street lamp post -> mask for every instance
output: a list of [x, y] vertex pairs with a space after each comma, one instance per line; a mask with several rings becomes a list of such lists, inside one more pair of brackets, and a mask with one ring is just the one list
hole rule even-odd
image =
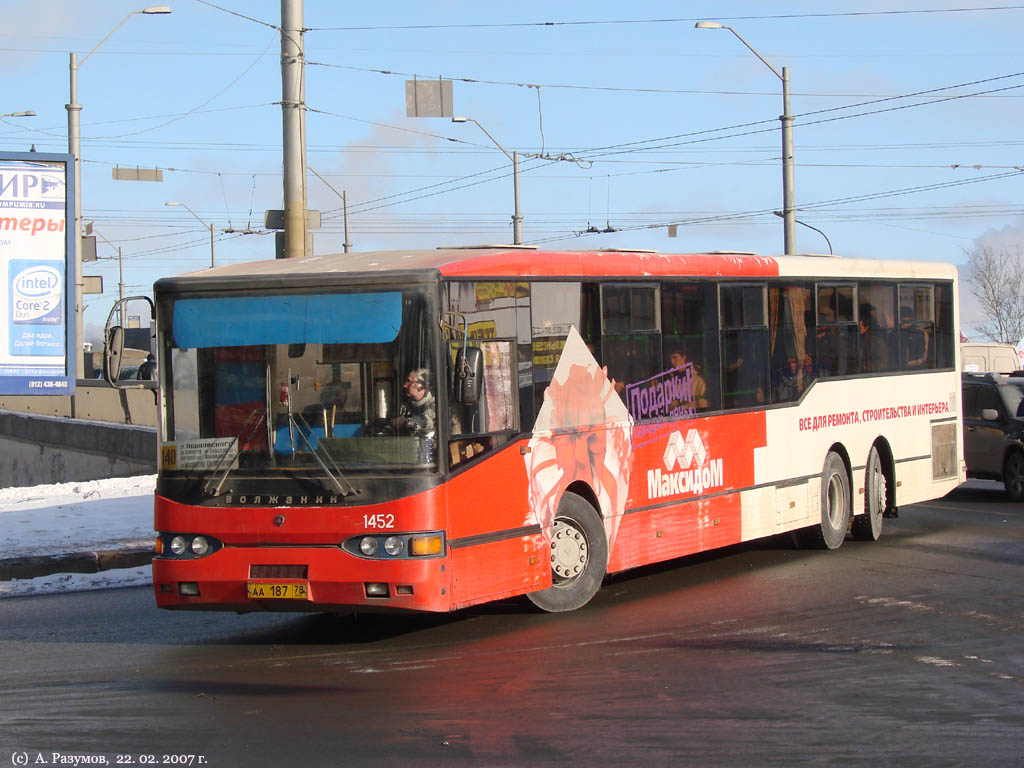
[[70, 98], [66, 108], [68, 115], [68, 151], [73, 157], [75, 171], [74, 176], [74, 218], [72, 243], [74, 259], [75, 299], [75, 336], [76, 350], [75, 355], [76, 375], [81, 376], [84, 371], [84, 351], [82, 346], [83, 332], [83, 293], [84, 283], [82, 269], [81, 234], [82, 208], [81, 180], [80, 113], [82, 108], [77, 99], [77, 69], [118, 29], [132, 16], [139, 14], [154, 15], [171, 13], [169, 6], [151, 6], [128, 14], [79, 61], [75, 52], [70, 52]]
[[210, 233], [210, 266], [212, 269], [215, 265], [214, 235], [216, 235], [213, 222], [208, 225], [185, 203], [174, 201], [169, 201], [164, 204], [170, 206], [178, 206], [183, 207], [188, 211], [202, 224], [204, 228], [208, 228]]
[[[830, 255], [834, 255], [832, 245], [826, 234], [821, 230], [796, 218], [795, 222], [820, 234], [825, 240], [828, 246]], [[773, 214], [781, 218], [784, 214], [780, 211], [773, 211]]]
[[780, 117], [782, 132], [783, 190], [784, 251], [787, 256], [795, 253], [796, 226], [794, 198], [794, 184], [793, 116], [790, 111], [789, 67], [782, 67], [781, 73], [767, 61], [732, 27], [711, 21], [698, 21], [694, 27], [700, 29], [727, 29], [782, 81], [783, 113]]
[[451, 118], [453, 123], [460, 123], [471, 122], [477, 125], [485, 134], [506, 156], [513, 164], [514, 204], [514, 213], [512, 218], [513, 226], [513, 244], [522, 245], [522, 217], [520, 211], [519, 178], [519, 154], [516, 150], [510, 153], [476, 120], [468, 117], [457, 116]]

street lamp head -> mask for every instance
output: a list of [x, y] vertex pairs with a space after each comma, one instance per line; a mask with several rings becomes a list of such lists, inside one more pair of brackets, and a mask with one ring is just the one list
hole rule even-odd
[[151, 6], [146, 8], [141, 11], [142, 14], [150, 15], [163, 14], [170, 14], [172, 11], [169, 6]]
[[695, 24], [695, 28], [700, 29], [722, 29], [725, 27], [719, 23], [711, 21], [699, 21]]
[[168, 201], [164, 204], [167, 206], [180, 206], [181, 204], [180, 202], [174, 201]]
[[455, 116], [451, 118], [451, 122], [456, 123], [464, 123], [469, 121], [469, 118], [462, 116]]
[[2, 114], [0, 117], [27, 117], [36, 116], [36, 112], [32, 110], [28, 110]]

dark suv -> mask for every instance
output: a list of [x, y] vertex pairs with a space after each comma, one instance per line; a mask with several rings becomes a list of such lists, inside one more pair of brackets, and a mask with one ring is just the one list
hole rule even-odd
[[1024, 371], [1012, 374], [980, 373], [962, 373], [962, 389], [965, 456], [968, 476], [1002, 481], [1011, 500], [1024, 502]]

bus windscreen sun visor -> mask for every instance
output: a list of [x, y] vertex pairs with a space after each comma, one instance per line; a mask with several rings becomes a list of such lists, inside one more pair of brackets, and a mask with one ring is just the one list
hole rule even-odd
[[397, 337], [402, 321], [402, 292], [259, 296], [183, 299], [175, 304], [173, 322], [174, 343], [181, 349], [300, 343], [347, 343], [362, 344], [391, 342]]

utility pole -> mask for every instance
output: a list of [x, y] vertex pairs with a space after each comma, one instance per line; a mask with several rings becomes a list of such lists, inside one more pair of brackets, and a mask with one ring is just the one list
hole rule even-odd
[[303, 0], [281, 0], [281, 42], [283, 149], [284, 221], [285, 239], [284, 258], [296, 258], [305, 255], [307, 240], [305, 162], [304, 46], [303, 41]]
[[79, 61], [75, 52], [70, 52], [69, 63], [69, 103], [65, 105], [68, 118], [68, 152], [73, 156], [74, 168], [74, 222], [68, 224], [73, 228], [72, 245], [74, 265], [74, 287], [75, 343], [77, 348], [74, 352], [76, 377], [81, 377], [84, 371], [83, 326], [84, 304], [83, 300], [84, 280], [82, 270], [82, 255], [81, 236], [82, 210], [80, 124], [80, 113], [83, 107], [78, 102], [77, 76], [79, 67], [115, 32], [134, 15], [140, 14], [151, 15], [163, 15], [172, 13], [168, 6], [152, 6], [141, 10], [131, 11], [101, 40]]
[[778, 77], [782, 84], [783, 114], [779, 116], [781, 125], [783, 178], [783, 205], [782, 216], [784, 223], [784, 254], [791, 255], [796, 253], [796, 214], [795, 199], [793, 131], [794, 116], [790, 111], [790, 80], [788, 67], [782, 67], [781, 72], [771, 64], [732, 27], [711, 21], [698, 21], [694, 27], [698, 29], [724, 29], [729, 31], [750, 51]]
[[796, 211], [794, 199], [794, 171], [793, 126], [794, 117], [790, 110], [790, 90], [789, 67], [783, 66], [781, 75], [783, 95], [783, 114], [779, 117], [782, 127], [783, 185], [784, 251], [786, 255], [792, 255], [796, 253]]

